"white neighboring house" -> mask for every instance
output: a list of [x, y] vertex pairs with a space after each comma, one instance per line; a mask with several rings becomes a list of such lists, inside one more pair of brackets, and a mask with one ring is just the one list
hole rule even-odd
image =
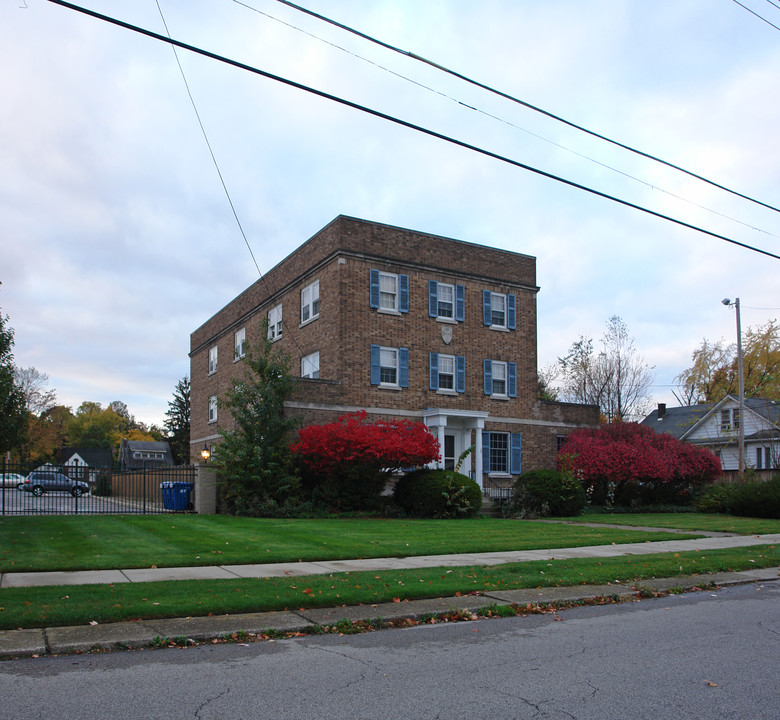
[[759, 470], [780, 469], [780, 402], [763, 398], [745, 398], [744, 403], [744, 418], [739, 418], [739, 402], [737, 397], [729, 395], [718, 402], [672, 408], [660, 404], [642, 423], [660, 433], [668, 433], [679, 439], [711, 449], [720, 459], [724, 471], [738, 471], [739, 441], [739, 426], [743, 423], [745, 448], [745, 467]]

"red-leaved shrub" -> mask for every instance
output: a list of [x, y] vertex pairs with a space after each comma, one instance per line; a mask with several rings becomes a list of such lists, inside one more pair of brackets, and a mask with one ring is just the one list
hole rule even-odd
[[650, 428], [636, 423], [615, 422], [610, 424], [574, 431], [564, 444], [558, 454], [559, 465], [571, 469], [583, 485], [593, 504], [629, 504], [629, 500], [650, 503], [685, 502], [698, 485], [713, 482], [721, 472], [720, 460], [709, 450], [678, 440], [670, 435], [657, 433]]

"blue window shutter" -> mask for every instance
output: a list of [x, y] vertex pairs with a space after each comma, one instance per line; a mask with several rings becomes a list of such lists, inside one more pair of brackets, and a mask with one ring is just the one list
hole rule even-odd
[[398, 354], [399, 362], [399, 385], [403, 388], [408, 388], [409, 384], [409, 352], [408, 348], [399, 348]]
[[462, 323], [465, 319], [465, 286], [461, 285], [455, 285], [455, 320]]
[[376, 309], [380, 307], [380, 294], [379, 271], [371, 268], [370, 273], [370, 307]]
[[521, 474], [522, 470], [522, 437], [520, 433], [512, 433], [510, 436], [510, 474]]
[[513, 330], [516, 328], [516, 296], [513, 294], [507, 294], [507, 328]]
[[370, 361], [370, 383], [373, 385], [380, 385], [380, 346], [372, 344], [371, 346]]
[[430, 280], [428, 284], [429, 288], [429, 316], [434, 318], [438, 316], [438, 301], [437, 297], [438, 283], [435, 281]]
[[399, 287], [399, 311], [403, 313], [409, 313], [409, 276], [401, 273], [398, 277]]
[[516, 362], [507, 362], [507, 393], [509, 397], [517, 397], [516, 369]]
[[456, 391], [460, 393], [465, 392], [465, 356], [456, 356]]
[[491, 295], [490, 291], [483, 290], [483, 324], [489, 327], [492, 323]]
[[488, 395], [492, 395], [492, 361], [486, 358], [483, 362], [484, 394]]
[[490, 432], [482, 430], [482, 473], [490, 473]]
[[435, 391], [439, 389], [438, 378], [438, 353], [432, 353], [429, 354], [429, 385], [430, 389]]

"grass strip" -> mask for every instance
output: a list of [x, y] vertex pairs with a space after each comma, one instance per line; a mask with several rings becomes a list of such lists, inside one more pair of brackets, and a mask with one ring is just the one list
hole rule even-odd
[[55, 586], [0, 589], [0, 629], [43, 627], [173, 617], [219, 615], [223, 614], [378, 603], [522, 588], [566, 586], [634, 581], [652, 577], [671, 577], [774, 566], [780, 564], [780, 553], [775, 545], [763, 545], [746, 548], [603, 558], [538, 561], [490, 566], [476, 566], [414, 570], [342, 573], [315, 576], [209, 581], [187, 581], [101, 585]]
[[594, 528], [486, 518], [458, 520], [372, 519], [266, 519], [198, 515], [134, 516], [116, 516], [0, 517], [0, 572], [59, 571], [289, 562], [555, 548], [674, 539], [685, 537], [661, 532], [651, 533], [630, 529]]
[[577, 517], [559, 518], [567, 521], [587, 523], [610, 524], [664, 528], [672, 528], [693, 531], [725, 532], [746, 535], [773, 534], [780, 533], [780, 519], [762, 519], [703, 513], [595, 513]]

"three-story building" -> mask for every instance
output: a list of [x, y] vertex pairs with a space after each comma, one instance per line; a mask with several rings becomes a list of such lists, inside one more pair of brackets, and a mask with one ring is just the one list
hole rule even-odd
[[296, 396], [285, 404], [287, 412], [299, 416], [302, 425], [328, 422], [348, 412], [363, 410], [377, 418], [407, 418], [423, 421], [440, 440], [443, 467], [451, 468], [465, 449], [475, 447], [460, 469], [486, 488], [507, 485], [523, 470], [555, 466], [557, 448], [568, 433], [577, 427], [598, 424], [598, 408], [537, 400], [537, 342], [535, 257], [347, 217], [340, 215], [195, 331], [191, 337], [191, 451], [195, 460], [203, 446], [219, 440], [217, 428], [232, 421], [219, 414], [217, 400], [239, 374], [247, 343], [256, 343], [266, 320], [268, 338], [294, 360], [293, 366], [301, 381]]

